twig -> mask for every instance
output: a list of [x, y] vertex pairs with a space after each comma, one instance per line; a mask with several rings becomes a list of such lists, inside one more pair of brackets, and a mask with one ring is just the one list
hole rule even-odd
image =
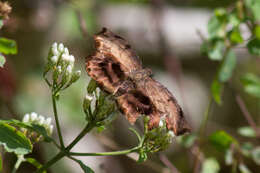
[[79, 11], [81, 10], [76, 9], [75, 11], [78, 18], [80, 30], [81, 30], [83, 37], [85, 37], [87, 40], [89, 33], [88, 35], [86, 24], [83, 17], [82, 16], [81, 12]]
[[240, 108], [244, 116], [248, 123], [254, 130], [258, 138], [260, 138], [260, 131], [257, 127], [256, 124], [252, 118], [244, 102], [239, 94], [236, 94], [236, 101]]
[[179, 173], [178, 169], [173, 165], [165, 155], [165, 154], [160, 153], [159, 156], [159, 158], [165, 166], [166, 166], [170, 169], [172, 173]]

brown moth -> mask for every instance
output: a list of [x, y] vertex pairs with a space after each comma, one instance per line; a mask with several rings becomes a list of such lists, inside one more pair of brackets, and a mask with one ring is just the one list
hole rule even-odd
[[149, 124], [149, 128], [151, 129], [158, 126], [161, 118], [165, 118], [166, 124], [168, 129], [173, 131], [176, 136], [183, 134], [190, 131], [190, 127], [185, 119], [181, 108], [172, 94], [161, 84], [152, 78], [151, 77], [152, 72], [148, 69], [143, 68], [140, 60], [127, 41], [121, 37], [112, 33], [112, 32], [105, 28], [103, 30], [94, 36], [96, 50], [93, 55], [89, 56], [86, 61], [86, 69], [90, 77], [94, 79], [98, 83], [101, 88], [115, 96], [119, 107], [130, 123], [134, 123], [140, 115], [146, 115], [150, 117]]

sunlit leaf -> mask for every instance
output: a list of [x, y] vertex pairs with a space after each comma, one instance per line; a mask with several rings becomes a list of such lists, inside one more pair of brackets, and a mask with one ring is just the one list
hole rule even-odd
[[0, 145], [3, 145], [5, 150], [8, 152], [13, 152], [18, 155], [24, 155], [29, 153], [32, 152], [32, 145], [29, 139], [27, 139], [25, 135], [21, 132], [19, 131], [15, 128], [9, 125], [4, 123], [0, 123]]
[[218, 78], [220, 82], [224, 82], [228, 81], [231, 77], [233, 73], [233, 71], [236, 65], [236, 58], [235, 53], [231, 50], [230, 49], [227, 53], [223, 63], [222, 63], [219, 71]]
[[252, 150], [252, 157], [256, 164], [260, 165], [260, 146], [257, 147]]
[[238, 129], [238, 133], [243, 136], [248, 137], [256, 137], [256, 135], [255, 131], [252, 127], [246, 126], [248, 127], [241, 127]]
[[253, 15], [256, 20], [260, 20], [260, 1], [258, 0], [245, 0], [245, 3], [250, 10], [251, 8], [251, 11]]
[[212, 82], [211, 87], [211, 93], [216, 103], [218, 103], [220, 106], [221, 102], [221, 95], [223, 87], [223, 84], [221, 83], [216, 79]]
[[[38, 169], [43, 166], [42, 165], [42, 164], [35, 159], [33, 158], [26, 158], [26, 161], [34, 166]], [[47, 171], [43, 171], [42, 173], [47, 173]]]
[[236, 29], [232, 31], [230, 35], [230, 38], [231, 42], [236, 43], [243, 43], [243, 41], [244, 41], [242, 36], [241, 35], [240, 31], [237, 29]]
[[209, 139], [210, 141], [218, 150], [223, 151], [224, 151], [229, 148], [232, 143], [237, 144], [238, 142], [231, 136], [224, 131], [218, 131], [216, 132], [211, 135], [210, 135]]
[[201, 173], [218, 173], [220, 169], [220, 166], [218, 162], [215, 158], [209, 158], [205, 159], [202, 165], [202, 169]]
[[13, 40], [12, 40], [5, 38], [1, 37], [3, 38], [0, 38], [0, 52], [4, 54], [16, 54], [17, 52], [17, 46], [15, 41]]
[[249, 73], [245, 75], [241, 78], [241, 81], [244, 87], [244, 90], [249, 94], [255, 97], [260, 98], [260, 78], [257, 76], [253, 74]]
[[230, 149], [228, 149], [225, 154], [225, 161], [226, 165], [232, 165], [233, 161], [233, 151]]
[[253, 151], [254, 145], [253, 147], [252, 143], [248, 142], [244, 143], [243, 143], [240, 148], [241, 148], [242, 154], [245, 156], [249, 157], [251, 154], [252, 149]]
[[260, 40], [255, 38], [255, 39], [250, 40], [247, 45], [247, 47], [249, 51], [251, 54], [260, 55]]
[[254, 34], [257, 39], [260, 40], [260, 25], [257, 25], [254, 29]]
[[251, 172], [247, 167], [245, 164], [241, 163], [239, 165], [239, 169], [241, 173], [251, 173]]
[[194, 143], [196, 141], [197, 137], [195, 134], [190, 134], [188, 135], [184, 135], [177, 138], [178, 142], [182, 145], [187, 148], [191, 147]]
[[0, 55], [0, 67], [3, 67], [6, 61], [4, 56], [1, 54]]
[[223, 59], [223, 53], [225, 46], [223, 41], [222, 40], [218, 40], [220, 41], [217, 41], [210, 47], [208, 51], [208, 55], [211, 60], [219, 60]]

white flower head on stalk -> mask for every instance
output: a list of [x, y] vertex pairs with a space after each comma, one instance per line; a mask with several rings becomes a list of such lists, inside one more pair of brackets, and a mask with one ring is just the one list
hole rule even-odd
[[30, 113], [28, 113], [24, 115], [23, 120], [23, 122], [28, 123], [30, 123], [38, 125], [43, 126], [47, 132], [48, 135], [51, 136], [53, 129], [53, 125], [51, 123], [51, 119], [50, 117], [45, 119], [45, 117], [34, 112]]
[[55, 43], [53, 43], [51, 50], [52, 50], [52, 54], [55, 56], [59, 56], [60, 54], [60, 52], [58, 50], [58, 45], [55, 41]]
[[68, 65], [66, 69], [66, 71], [68, 75], [72, 74], [73, 66], [72, 65]]
[[168, 135], [172, 138], [176, 137], [175, 136], [174, 132], [172, 131], [168, 131]]

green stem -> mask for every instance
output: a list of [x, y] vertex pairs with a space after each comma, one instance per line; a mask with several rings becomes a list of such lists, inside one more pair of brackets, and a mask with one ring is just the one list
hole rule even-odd
[[211, 95], [210, 101], [205, 112], [202, 123], [201, 123], [199, 132], [200, 136], [203, 136], [207, 126], [207, 124], [209, 117], [210, 112], [213, 102], [213, 98]]
[[134, 152], [138, 151], [140, 148], [140, 146], [138, 146], [131, 149], [128, 149], [119, 151], [109, 152], [91, 153], [84, 153], [70, 152], [69, 154], [72, 156], [112, 156], [119, 155], [123, 155]]
[[39, 169], [34, 173], [40, 173], [47, 169], [48, 168], [62, 158], [66, 155], [65, 153], [61, 151], [62, 152], [60, 152], [45, 164]]
[[64, 148], [64, 144], [63, 139], [61, 132], [60, 124], [59, 121], [58, 116], [56, 103], [55, 94], [52, 94], [52, 101], [54, 114], [55, 120], [56, 125], [58, 134], [61, 147], [62, 148]]
[[93, 124], [87, 124], [86, 126], [77, 137], [73, 140], [69, 146], [63, 149], [62, 147], [61, 150], [61, 151], [49, 161], [45, 164], [39, 169], [35, 172], [38, 173], [39, 173], [45, 170], [54, 164], [62, 158], [67, 155], [70, 155], [66, 152], [69, 151], [85, 136], [91, 129], [95, 127], [95, 123], [91, 123]]
[[16, 163], [12, 171], [12, 173], [16, 173], [16, 172], [21, 164], [24, 160], [24, 156], [23, 155], [19, 155], [17, 159]]

